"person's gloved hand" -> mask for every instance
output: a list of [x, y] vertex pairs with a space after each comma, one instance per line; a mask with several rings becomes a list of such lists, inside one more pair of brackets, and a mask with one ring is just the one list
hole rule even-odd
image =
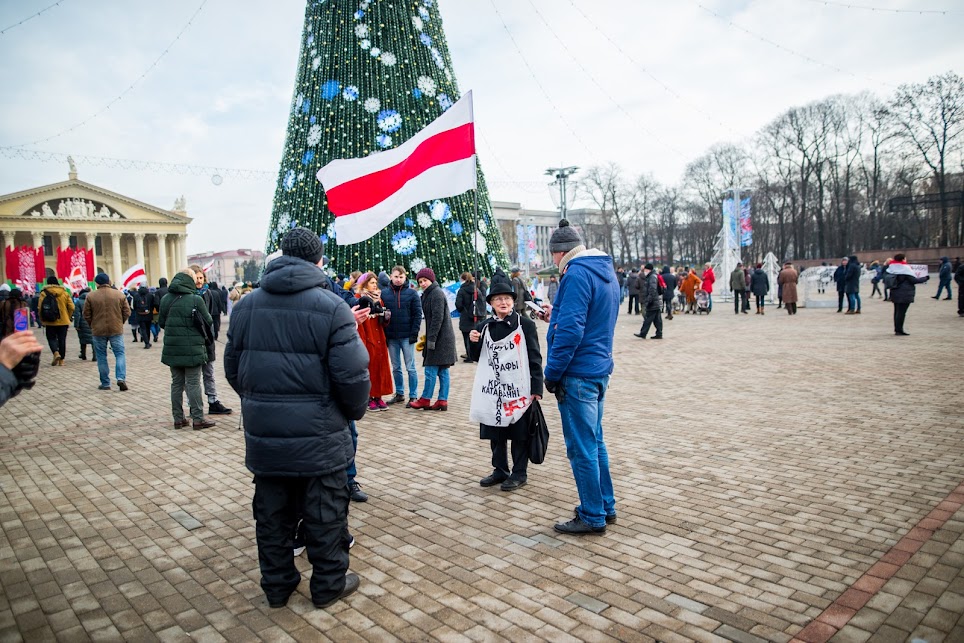
[[417, 336], [413, 336], [409, 338], [409, 343], [411, 344], [415, 344], [418, 342], [418, 338]]
[[559, 382], [548, 380], [544, 380], [544, 387], [547, 392], [551, 394], [555, 394], [559, 386]]

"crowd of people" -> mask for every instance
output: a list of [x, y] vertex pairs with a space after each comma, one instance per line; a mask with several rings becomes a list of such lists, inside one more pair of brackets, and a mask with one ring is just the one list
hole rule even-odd
[[[281, 255], [268, 263], [259, 282], [229, 289], [208, 284], [203, 270], [194, 264], [153, 288], [119, 291], [104, 272], [95, 276], [96, 289], [71, 295], [53, 276], [38, 295], [31, 318], [43, 326], [55, 367], [64, 365], [68, 326], [76, 328], [82, 361], [92, 345], [102, 390], [111, 390], [108, 350], [114, 355], [116, 385], [127, 391], [124, 326], [129, 323], [134, 341], [148, 349], [164, 335], [160, 361], [170, 369], [172, 428], [208, 429], [216, 425], [204, 414], [203, 397], [207, 395], [208, 415], [231, 414], [218, 399], [214, 371], [221, 316], [231, 313], [224, 353], [224, 375], [241, 400], [246, 447], [245, 464], [255, 477], [254, 515], [263, 590], [271, 607], [283, 607], [301, 579], [293, 561], [298, 549], [306, 549], [313, 568], [310, 590], [314, 605], [325, 608], [356, 590], [361, 580], [348, 571], [352, 539], [347, 522], [349, 503], [369, 500], [357, 480], [358, 422], [368, 412], [384, 411], [395, 405], [415, 410], [448, 411], [450, 374], [459, 354], [448, 301], [431, 267], [421, 268], [411, 281], [403, 265], [389, 272], [361, 271], [331, 279], [326, 274], [323, 242], [310, 229], [294, 228], [281, 240]], [[711, 313], [715, 274], [709, 263], [698, 276], [695, 267], [614, 269], [612, 257], [587, 246], [564, 220], [550, 237], [550, 252], [560, 274], [546, 285], [546, 302], [537, 300], [518, 269], [496, 270], [489, 281], [479, 274], [463, 273], [455, 302], [465, 362], [477, 364], [470, 413], [491, 448], [491, 471], [478, 483], [510, 492], [528, 484], [528, 463], [542, 461], [537, 447], [543, 394], [554, 395], [579, 502], [571, 516], [553, 526], [563, 534], [602, 534], [618, 517], [602, 423], [605, 397], [613, 367], [613, 341], [617, 316], [628, 297], [628, 314], [644, 315], [638, 338], [663, 338], [663, 315]], [[4, 339], [0, 346], [0, 403], [35, 383], [42, 348], [26, 325], [31, 305], [15, 288], [0, 303]], [[799, 271], [787, 260], [773, 285], [760, 263], [752, 269], [739, 264], [728, 277], [736, 314], [748, 314], [752, 294], [760, 316], [772, 286], [778, 289], [779, 308], [797, 314]], [[883, 298], [893, 301], [895, 333], [904, 336], [903, 324], [917, 285], [923, 283], [900, 254], [874, 268], [873, 284], [884, 284]], [[860, 313], [860, 265], [854, 255], [842, 260], [833, 277], [840, 295], [838, 312]], [[951, 277], [964, 286], [964, 269], [944, 261], [937, 297], [949, 290]], [[542, 350], [537, 323], [548, 323], [546, 350]], [[422, 352], [423, 387], [414, 359]]]

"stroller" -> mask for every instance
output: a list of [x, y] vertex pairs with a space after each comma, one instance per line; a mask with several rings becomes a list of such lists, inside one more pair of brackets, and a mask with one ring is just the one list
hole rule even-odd
[[704, 289], [697, 289], [694, 294], [696, 302], [696, 313], [699, 314], [705, 313], [710, 314], [709, 303], [709, 294]]

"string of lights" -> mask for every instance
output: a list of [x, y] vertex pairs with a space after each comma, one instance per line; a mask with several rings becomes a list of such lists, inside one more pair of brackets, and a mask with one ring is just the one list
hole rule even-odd
[[723, 16], [699, 2], [694, 0], [694, 4], [707, 13], [725, 23], [730, 27], [784, 52], [816, 65], [824, 67], [859, 80], [865, 80], [875, 84], [889, 86], [891, 85], [868, 76], [862, 76], [830, 63], [825, 62], [785, 46], [771, 39], [743, 27]]
[[725, 129], [735, 135], [739, 135], [733, 128], [722, 122], [705, 110], [687, 100], [678, 92], [651, 72], [648, 68], [636, 59], [605, 32], [579, 7], [572, 0], [568, 2], [581, 17], [620, 53], [655, 83], [685, 106], [701, 115], [710, 122]]
[[582, 147], [591, 160], [596, 163], [596, 155], [565, 117], [561, 111], [538, 78], [511, 32], [501, 13], [496, 5], [494, 0], [489, 0], [491, 5], [518, 54], [533, 80], [549, 104], [566, 127], [575, 139]]
[[811, 3], [834, 7], [883, 13], [904, 14], [933, 15], [946, 15], [964, 12], [960, 10], [934, 9], [927, 10], [923, 9], [907, 9], [878, 7], [827, 0], [805, 0]]
[[58, 1], [23, 19], [18, 22], [8, 26], [1, 30], [0, 31], [0, 36], [15, 28], [39, 16], [52, 8], [60, 5], [60, 4], [66, 0], [58, 0]]
[[652, 130], [644, 126], [641, 119], [634, 118], [600, 83], [592, 73], [588, 70], [549, 24], [543, 15], [531, 0], [527, 0], [530, 6], [550, 33], [578, 67], [610, 102], [628, 119], [651, 138], [667, 149], [680, 157], [684, 156], [680, 150], [666, 141]]
[[99, 110], [81, 121], [63, 130], [49, 136], [26, 143], [19, 144], [12, 147], [21, 147], [27, 145], [34, 145], [55, 139], [79, 129], [108, 111], [112, 106], [120, 101], [138, 85], [158, 64], [169, 52], [171, 48], [175, 45], [207, 3], [209, 0], [203, 0], [198, 7], [175, 37], [143, 73], [138, 77], [124, 90]]

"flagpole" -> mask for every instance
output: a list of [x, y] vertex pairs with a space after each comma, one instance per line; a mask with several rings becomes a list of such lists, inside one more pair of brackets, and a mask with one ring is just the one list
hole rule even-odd
[[[478, 252], [477, 235], [479, 234], [478, 219], [478, 193], [479, 189], [478, 174], [479, 176], [477, 154], [476, 155], [475, 184], [474, 195], [474, 211], [472, 243], [473, 247], [472, 251], [473, 255], [473, 278], [476, 282], [475, 285], [473, 305], [473, 323], [478, 323], [477, 310], [477, 306], [479, 291], [481, 285], [481, 281], [478, 268]], [[471, 120], [474, 124], [474, 107], [472, 103], [471, 91], [469, 96], [470, 100], [469, 104]], [[474, 131], [473, 133], [473, 150], [474, 148]]]

